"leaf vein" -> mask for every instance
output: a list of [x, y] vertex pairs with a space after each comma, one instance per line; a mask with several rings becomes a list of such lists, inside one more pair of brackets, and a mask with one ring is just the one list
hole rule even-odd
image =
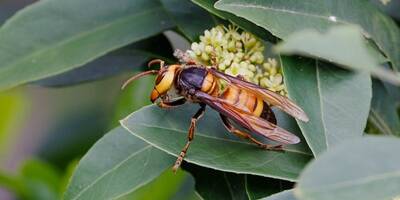
[[322, 125], [324, 131], [323, 135], [324, 133], [326, 148], [328, 148], [329, 144], [328, 145], [328, 140], [327, 133], [328, 131], [325, 124], [324, 118], [323, 101], [321, 86], [320, 76], [319, 67], [319, 61], [317, 58], [315, 62], [316, 72], [316, 77], [318, 93], [320, 106], [321, 119]]

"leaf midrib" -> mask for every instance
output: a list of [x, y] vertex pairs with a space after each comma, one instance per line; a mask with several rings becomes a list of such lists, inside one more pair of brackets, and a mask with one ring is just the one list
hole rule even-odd
[[97, 178], [92, 182], [81, 190], [72, 200], [76, 200], [77, 199], [85, 192], [98, 182], [103, 178], [117, 169], [121, 166], [126, 162], [134, 157], [140, 153], [143, 152], [152, 146], [148, 144], [141, 149], [133, 153], [126, 158], [119, 162], [115, 164], [115, 166], [106, 171]]
[[[326, 21], [331, 22], [333, 21], [329, 20], [329, 16], [319, 15], [315, 14], [303, 13], [293, 10], [280, 9], [264, 6], [257, 5], [253, 4], [248, 4], [230, 3], [223, 3], [224, 5], [233, 7], [242, 8], [242, 7], [247, 8], [259, 9], [264, 10], [268, 10], [276, 12], [286, 13], [294, 15], [297, 15], [311, 17], [325, 20]], [[345, 24], [349, 24], [351, 23], [341, 20], [339, 20], [336, 15], [336, 22], [342, 23]], [[218, 5], [218, 4], [219, 3], [215, 4]]]
[[51, 51], [54, 49], [58, 49], [59, 47], [72, 42], [80, 40], [82, 38], [84, 38], [97, 32], [101, 32], [103, 30], [116, 24], [120, 24], [130, 20], [132, 18], [154, 12], [158, 10], [162, 10], [162, 8], [163, 7], [160, 6], [140, 12], [137, 12], [133, 14], [127, 16], [123, 16], [110, 22], [100, 25], [93, 29], [86, 30], [67, 38], [68, 39], [60, 40], [60, 41], [38, 51], [34, 51], [33, 53], [27, 55], [22, 58], [10, 63], [4, 67], [0, 67], [0, 73], [3, 73], [11, 69], [14, 69], [13, 66], [17, 66], [21, 63], [27, 62], [29, 60], [47, 52]]
[[[317, 58], [315, 62], [316, 73], [316, 77], [318, 93], [319, 100], [320, 106], [321, 119], [322, 125], [324, 131], [324, 135], [325, 139], [326, 149], [329, 147], [328, 142], [328, 136], [327, 138], [328, 131], [325, 124], [324, 115], [323, 103], [321, 85], [320, 77], [319, 66], [319, 61]], [[320, 153], [319, 151], [318, 153]]]

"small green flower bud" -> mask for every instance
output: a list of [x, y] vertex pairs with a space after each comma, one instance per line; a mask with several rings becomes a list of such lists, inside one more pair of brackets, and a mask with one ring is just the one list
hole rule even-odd
[[211, 32], [209, 30], [205, 30], [204, 32], [204, 36], [208, 38], [212, 37], [211, 36]]
[[210, 58], [204, 51], [201, 55], [201, 59], [204, 61], [208, 61]]
[[244, 61], [241, 61], [239, 64], [240, 68], [242, 69], [246, 69], [247, 71], [248, 67], [248, 63]]
[[232, 52], [235, 52], [236, 50], [236, 48], [235, 41], [230, 41], [228, 44], [228, 50]]
[[242, 60], [244, 56], [244, 53], [243, 52], [239, 52], [237, 53], [233, 56], [237, 57], [237, 58]]
[[205, 46], [205, 51], [207, 54], [211, 54], [213, 51], [213, 47], [209, 45]]
[[219, 70], [224, 71], [226, 68], [225, 62], [220, 64], [219, 63], [218, 68]]
[[254, 73], [257, 69], [256, 66], [252, 64], [249, 64], [248, 66], [249, 70], [253, 71]]
[[241, 49], [243, 45], [242, 46], [242, 42], [238, 41], [235, 43], [235, 45], [237, 49]]

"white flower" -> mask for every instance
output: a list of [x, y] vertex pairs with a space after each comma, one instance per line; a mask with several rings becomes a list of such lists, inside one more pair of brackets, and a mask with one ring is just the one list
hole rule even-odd
[[204, 35], [200, 36], [200, 43], [193, 42], [191, 46], [191, 50], [187, 51], [190, 57], [191, 57], [197, 61], [208, 66], [212, 65], [216, 65], [217, 69], [227, 74], [234, 76], [241, 75], [244, 79], [281, 94], [286, 95], [282, 74], [276, 59], [267, 57], [266, 62], [263, 54], [265, 47], [262, 42], [249, 32], [244, 31], [240, 31], [238, 27], [231, 25], [227, 27], [220, 25], [209, 30], [204, 30]]

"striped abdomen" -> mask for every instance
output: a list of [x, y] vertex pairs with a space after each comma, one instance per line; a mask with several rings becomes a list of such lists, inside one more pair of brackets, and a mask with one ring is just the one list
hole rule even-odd
[[260, 117], [274, 124], [278, 123], [277, 122], [275, 116], [273, 112], [267, 103], [264, 102], [262, 98], [258, 97], [254, 94], [246, 90], [233, 86], [229, 86], [220, 96], [220, 98], [224, 99], [227, 103], [233, 106], [246, 112], [251, 113], [255, 116]]
[[227, 103], [237, 108], [247, 112], [251, 113], [255, 116], [260, 116], [262, 113], [264, 109], [264, 103], [262, 99], [251, 93], [247, 91], [234, 86], [230, 86], [221, 94], [220, 98], [224, 99]]
[[213, 96], [217, 96], [225, 101], [229, 104], [233, 106], [246, 112], [251, 113], [255, 116], [263, 118], [275, 124], [276, 122], [275, 116], [268, 104], [264, 102], [262, 98], [258, 97], [254, 94], [246, 90], [230, 85], [219, 95], [219, 81], [216, 77], [209, 73], [208, 73], [204, 79], [201, 90], [204, 92]]
[[222, 94], [218, 94], [219, 92], [219, 80], [209, 72], [204, 79], [201, 90], [204, 92], [213, 96], [219, 96], [219, 98], [224, 99], [227, 103], [245, 111], [253, 114], [256, 116], [260, 116], [263, 110], [264, 104], [263, 100], [257, 97], [253, 94], [237, 87], [231, 85], [222, 92]]

